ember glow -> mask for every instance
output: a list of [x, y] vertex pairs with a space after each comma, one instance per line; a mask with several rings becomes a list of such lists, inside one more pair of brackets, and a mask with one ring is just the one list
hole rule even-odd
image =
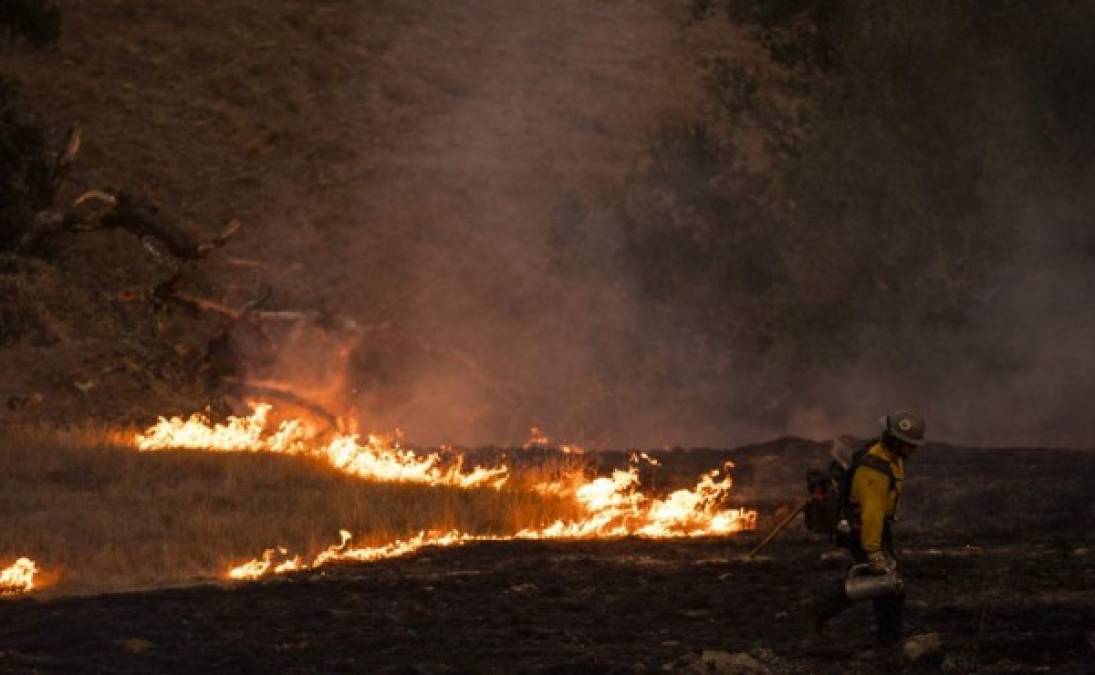
[[[536, 448], [547, 448], [551, 447], [551, 440], [539, 427], [535, 426], [530, 428], [529, 437], [523, 445], [522, 448], [526, 450]], [[585, 454], [585, 448], [575, 444], [559, 444], [558, 449], [564, 454]]]
[[508, 479], [508, 470], [505, 466], [464, 470], [462, 455], [446, 465], [439, 452], [420, 456], [400, 446], [399, 436], [340, 434], [325, 438], [312, 426], [299, 419], [288, 419], [274, 426], [269, 418], [272, 408], [269, 404], [258, 404], [248, 417], [230, 417], [223, 423], [212, 423], [207, 416], [197, 413], [186, 419], [180, 417], [164, 418], [136, 437], [136, 446], [143, 451], [185, 449], [225, 452], [271, 453], [312, 457], [326, 462], [343, 473], [370, 480], [454, 486], [463, 488], [486, 487], [500, 488]]
[[355, 548], [350, 546], [352, 535], [346, 530], [341, 531], [341, 542], [322, 551], [308, 564], [302, 564], [299, 557], [285, 559], [285, 549], [268, 549], [262, 557], [231, 568], [227, 574], [228, 578], [253, 580], [267, 575], [318, 568], [339, 561], [370, 562], [409, 555], [425, 547], [447, 547], [463, 545], [470, 542], [557, 539], [587, 539], [638, 536], [649, 538], [674, 538], [725, 535], [755, 527], [756, 511], [721, 507], [733, 483], [728, 473], [731, 464], [702, 475], [694, 488], [677, 490], [662, 499], [646, 496], [641, 490], [638, 464], [643, 456], [634, 456], [629, 470], [615, 470], [611, 476], [581, 480], [569, 475], [567, 481], [537, 487], [537, 491], [573, 497], [583, 510], [582, 517], [568, 521], [560, 520], [539, 528], [527, 528], [510, 535], [480, 535], [453, 530], [442, 532], [420, 532], [417, 536], [372, 547]]
[[547, 448], [550, 444], [550, 440], [539, 427], [534, 426], [530, 428], [529, 437], [523, 445], [523, 449], [542, 448]]
[[24, 594], [35, 589], [34, 578], [38, 571], [36, 564], [33, 560], [23, 557], [17, 560], [10, 567], [0, 570], [0, 596]]

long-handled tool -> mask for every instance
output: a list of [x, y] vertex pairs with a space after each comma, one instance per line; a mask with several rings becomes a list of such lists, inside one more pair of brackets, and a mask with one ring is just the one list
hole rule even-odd
[[762, 550], [792, 522], [806, 507], [810, 499], [804, 499], [798, 506], [774, 527], [748, 554], [748, 558], [753, 558]]

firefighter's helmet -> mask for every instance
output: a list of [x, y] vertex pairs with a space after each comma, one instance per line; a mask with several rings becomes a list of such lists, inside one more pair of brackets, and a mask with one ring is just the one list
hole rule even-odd
[[924, 419], [917, 413], [907, 410], [901, 410], [883, 417], [880, 421], [884, 430], [899, 440], [914, 446], [919, 446], [924, 443], [926, 426]]

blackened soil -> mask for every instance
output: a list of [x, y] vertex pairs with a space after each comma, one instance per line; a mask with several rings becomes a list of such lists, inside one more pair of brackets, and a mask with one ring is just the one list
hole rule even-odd
[[[812, 588], [841, 574], [845, 561], [819, 559], [820, 547], [795, 540], [781, 542], [761, 561], [744, 561], [744, 539], [660, 542], [633, 540], [585, 543], [535, 542], [491, 543], [422, 553], [414, 557], [366, 566], [342, 566], [270, 582], [39, 602], [32, 600], [4, 603], [0, 610], [0, 666], [7, 671], [107, 671], [130, 672], [196, 671], [423, 672], [651, 672], [699, 650], [747, 651], [776, 672], [879, 672], [909, 668], [898, 650], [877, 649], [872, 642], [870, 608], [855, 607], [833, 624], [833, 638], [821, 643], [808, 642], [801, 613]], [[1007, 542], [972, 549], [942, 540], [906, 553], [910, 588], [909, 630], [942, 633], [947, 667], [959, 671], [1013, 671], [1089, 672], [1095, 626], [1095, 549], [1044, 544], [1020, 546]]]

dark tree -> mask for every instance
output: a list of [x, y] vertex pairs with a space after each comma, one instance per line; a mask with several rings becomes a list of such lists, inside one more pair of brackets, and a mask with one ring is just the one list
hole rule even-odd
[[[15, 86], [0, 78], [0, 250], [9, 250], [17, 244], [37, 213], [51, 204], [53, 195], [53, 174], [56, 160], [49, 149], [44, 132], [23, 106]], [[13, 39], [22, 39], [36, 47], [43, 47], [56, 42], [60, 34], [60, 10], [51, 3], [40, 0], [4, 0], [0, 5], [0, 32], [5, 32]]]
[[37, 213], [51, 204], [52, 196], [54, 159], [48, 148], [42, 129], [33, 122], [23, 109], [14, 87], [10, 83], [0, 80], [0, 250], [9, 250], [17, 245]]
[[[984, 354], [986, 369], [1000, 368], [991, 349], [970, 357], [961, 338], [978, 330], [1007, 298], [1008, 271], [1027, 269], [1035, 246], [1053, 246], [1095, 262], [1095, 230], [1090, 226], [1095, 180], [1095, 55], [1088, 43], [1095, 32], [1095, 6], [1070, 0], [982, 0], [879, 2], [872, 0], [693, 0], [690, 21], [728, 20], [749, 31], [767, 51], [767, 59], [748, 54], [708, 64], [709, 106], [692, 120], [670, 122], [651, 140], [647, 167], [631, 180], [618, 214], [623, 241], [616, 267], [630, 272], [645, 298], [636, 354], [658, 353], [665, 343], [690, 346], [661, 377], [678, 379], [697, 392], [733, 379], [734, 396], [750, 397], [750, 410], [776, 409], [795, 395], [787, 381], [817, 379], [868, 359], [872, 368], [939, 376]], [[638, 363], [637, 372], [654, 372], [659, 361]], [[585, 248], [587, 238], [561, 238]]]
[[46, 0], [4, 0], [0, 5], [0, 30], [6, 30], [13, 39], [21, 38], [37, 47], [44, 47], [54, 43], [59, 39], [61, 30], [61, 16], [60, 9]]

